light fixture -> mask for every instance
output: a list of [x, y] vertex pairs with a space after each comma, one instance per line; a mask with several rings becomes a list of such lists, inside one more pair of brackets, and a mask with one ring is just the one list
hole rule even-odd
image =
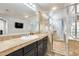
[[58, 8], [56, 7], [52, 7], [52, 10], [56, 10]]
[[30, 17], [26, 15], [25, 18], [26, 18]]

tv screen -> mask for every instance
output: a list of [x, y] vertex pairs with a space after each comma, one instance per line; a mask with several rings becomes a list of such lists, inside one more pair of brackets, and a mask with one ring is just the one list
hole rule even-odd
[[15, 28], [23, 28], [23, 23], [15, 22]]

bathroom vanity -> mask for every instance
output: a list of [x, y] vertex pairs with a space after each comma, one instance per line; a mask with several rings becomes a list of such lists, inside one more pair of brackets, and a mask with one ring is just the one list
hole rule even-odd
[[[0, 55], [11, 56], [44, 56], [46, 54], [47, 48], [48, 37], [47, 34], [38, 34], [40, 35], [36, 35], [39, 37], [28, 39], [27, 41], [27, 38], [23, 38], [25, 39], [21, 38], [14, 39], [8, 40], [6, 41], [1, 44], [0, 45], [4, 45], [0, 47]], [[8, 43], [7, 44], [7, 42], [8, 42]], [[11, 44], [11, 42], [12, 42], [12, 43]], [[11, 45], [12, 45], [12, 46], [11, 47]]]

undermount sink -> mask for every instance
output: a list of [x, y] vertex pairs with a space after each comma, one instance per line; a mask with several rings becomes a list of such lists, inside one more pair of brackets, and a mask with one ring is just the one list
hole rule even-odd
[[38, 36], [36, 35], [25, 35], [27, 36], [22, 36], [21, 39], [24, 40], [30, 40], [38, 38]]

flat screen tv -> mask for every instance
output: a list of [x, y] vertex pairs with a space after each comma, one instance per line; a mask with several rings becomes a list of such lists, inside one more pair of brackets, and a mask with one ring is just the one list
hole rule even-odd
[[15, 28], [23, 28], [23, 23], [15, 22]]

